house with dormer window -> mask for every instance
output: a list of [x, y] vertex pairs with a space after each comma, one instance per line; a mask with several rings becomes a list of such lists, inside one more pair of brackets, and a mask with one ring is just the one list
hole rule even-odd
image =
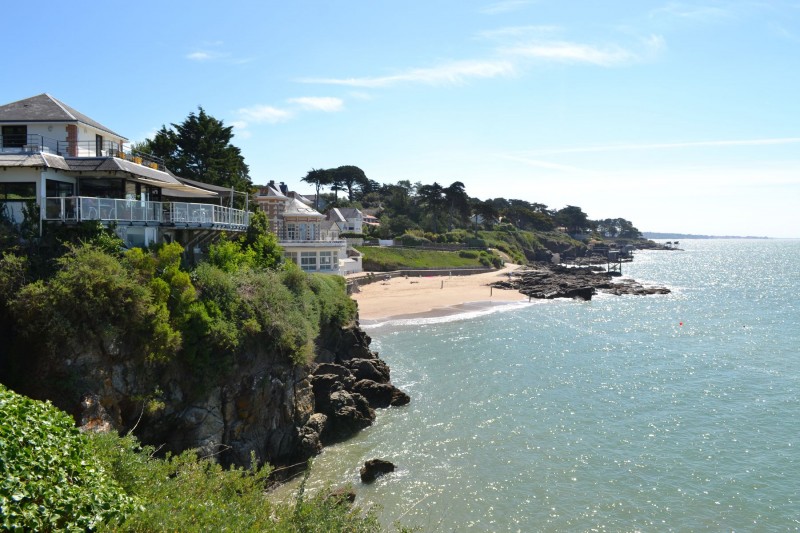
[[198, 182], [190, 182], [172, 174], [159, 159], [137, 152], [131, 148], [127, 138], [48, 94], [42, 94], [0, 106], [0, 218], [19, 224], [32, 213], [26, 206], [37, 204], [40, 228], [50, 224], [72, 225], [86, 221], [98, 221], [105, 225], [112, 225], [128, 246], [144, 246], [165, 240], [180, 242], [189, 249], [214, 239], [221, 232], [244, 232], [248, 223], [247, 212], [222, 205], [223, 194], [229, 190]]
[[310, 200], [301, 195], [289, 191], [284, 182], [277, 185], [271, 180], [266, 186], [260, 186], [253, 200], [265, 212], [270, 223], [270, 228], [278, 237], [279, 244], [283, 248], [285, 258], [298, 264], [304, 271], [325, 273], [344, 274], [350, 264], [347, 260], [347, 242], [340, 238], [338, 225], [326, 221], [325, 216], [314, 209]]

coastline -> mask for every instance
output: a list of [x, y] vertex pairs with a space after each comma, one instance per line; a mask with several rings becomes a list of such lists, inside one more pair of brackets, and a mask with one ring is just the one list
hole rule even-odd
[[494, 307], [498, 304], [508, 304], [527, 301], [526, 297], [516, 290], [504, 290], [490, 287], [489, 284], [507, 278], [509, 273], [517, 269], [519, 265], [509, 263], [499, 270], [485, 273], [461, 276], [398, 277], [362, 286], [359, 292], [350, 295], [358, 304], [360, 321], [364, 326], [386, 320], [425, 318], [445, 316]]

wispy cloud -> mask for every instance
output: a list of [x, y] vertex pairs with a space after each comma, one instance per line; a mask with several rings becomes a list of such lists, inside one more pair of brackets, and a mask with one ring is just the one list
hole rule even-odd
[[294, 115], [291, 111], [267, 105], [257, 105], [249, 107], [237, 109], [237, 114], [246, 121], [258, 123], [277, 123], [289, 120]]
[[479, 38], [494, 40], [506, 40], [512, 38], [518, 38], [533, 35], [553, 34], [562, 31], [562, 27], [551, 25], [528, 25], [524, 26], [513, 26], [481, 31], [477, 34]]
[[314, 83], [366, 88], [376, 88], [390, 86], [405, 82], [412, 83], [421, 83], [433, 85], [461, 84], [472, 78], [491, 78], [510, 75], [514, 73], [514, 66], [512, 62], [506, 60], [486, 61], [462, 61], [445, 64], [436, 67], [411, 69], [394, 75], [374, 77], [346, 78], [310, 78], [298, 80], [304, 83]]
[[688, 4], [690, 3], [671, 2], [666, 5], [650, 12], [651, 18], [668, 17], [678, 18], [680, 19], [705, 22], [728, 18], [733, 15], [730, 11], [716, 6], [704, 5], [697, 3]]
[[504, 1], [495, 2], [480, 10], [481, 13], [493, 15], [498, 14], [506, 13], [519, 10], [535, 2], [532, 0], [502, 0]]
[[201, 50], [197, 51], [193, 52], [186, 55], [187, 59], [200, 62], [214, 60], [224, 56], [216, 52], [212, 52]]
[[611, 66], [626, 63], [636, 58], [635, 54], [628, 50], [615, 45], [611, 46], [601, 47], [571, 42], [549, 42], [545, 43], [535, 43], [507, 48], [502, 51], [508, 54], [550, 61], [573, 63], [585, 63], [603, 66]]
[[299, 105], [304, 110], [308, 110], [330, 112], [335, 112], [340, 111], [344, 108], [344, 103], [342, 99], [334, 97], [299, 97], [288, 99], [288, 102]]
[[726, 147], [759, 146], [794, 144], [800, 143], [800, 137], [788, 137], [784, 138], [747, 139], [739, 140], [717, 140], [682, 142], [660, 143], [618, 144], [578, 147], [537, 150], [528, 153], [529, 156], [535, 157], [545, 155], [623, 151], [665, 150], [670, 149], [693, 148]]

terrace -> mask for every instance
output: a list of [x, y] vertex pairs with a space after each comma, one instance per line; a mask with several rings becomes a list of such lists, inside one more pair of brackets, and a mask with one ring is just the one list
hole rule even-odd
[[11, 134], [9, 135], [0, 135], [0, 153], [49, 153], [65, 157], [114, 157], [130, 161], [157, 170], [166, 171], [163, 160], [157, 157], [134, 150], [131, 145], [118, 143], [111, 141], [61, 141], [35, 134]]
[[145, 201], [130, 199], [119, 199], [88, 197], [45, 197], [43, 219], [47, 221], [58, 221], [68, 223], [75, 223], [83, 221], [100, 221], [104, 223], [114, 222], [121, 225], [169, 226], [183, 228], [197, 228], [222, 229], [232, 231], [245, 231], [248, 224], [248, 215], [247, 211], [211, 204], [175, 202]]

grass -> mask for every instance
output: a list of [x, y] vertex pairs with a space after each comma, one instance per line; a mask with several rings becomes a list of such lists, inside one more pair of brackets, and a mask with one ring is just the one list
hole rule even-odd
[[[407, 248], [384, 247], [357, 247], [363, 255], [363, 270], [368, 271], [389, 271], [401, 269], [432, 268], [485, 267], [485, 258], [489, 256], [484, 252], [464, 255], [475, 255], [475, 257], [464, 257], [457, 252], [411, 249]], [[480, 261], [484, 257], [484, 264]]]

